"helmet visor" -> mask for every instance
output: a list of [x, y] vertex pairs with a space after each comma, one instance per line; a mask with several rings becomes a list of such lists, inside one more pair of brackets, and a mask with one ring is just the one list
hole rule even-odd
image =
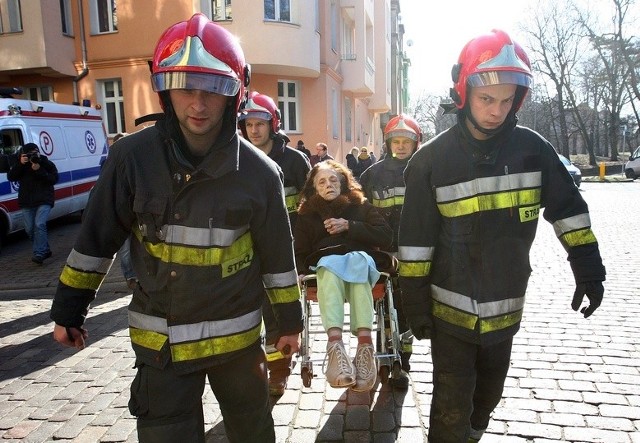
[[487, 86], [503, 84], [514, 84], [528, 88], [531, 86], [532, 80], [531, 75], [520, 72], [508, 71], [486, 71], [484, 72], [474, 73], [468, 77], [467, 81], [468, 85], [472, 87]]
[[226, 96], [235, 96], [240, 89], [240, 80], [235, 78], [207, 73], [203, 73], [179, 71], [172, 71], [156, 73], [152, 75], [152, 86], [154, 91], [157, 92], [174, 89], [178, 89], [201, 90]]
[[415, 132], [404, 129], [396, 129], [398, 130], [393, 130], [389, 132], [385, 135], [385, 140], [389, 140], [395, 137], [404, 137], [412, 140], [417, 142], [418, 140], [418, 136]]
[[266, 120], [264, 121], [269, 121], [272, 119], [272, 115], [268, 112], [260, 111], [245, 111], [240, 113], [239, 118], [240, 121], [252, 118], [257, 119]]

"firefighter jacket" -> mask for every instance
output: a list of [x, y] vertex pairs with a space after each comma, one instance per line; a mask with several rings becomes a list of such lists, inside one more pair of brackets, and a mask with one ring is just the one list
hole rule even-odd
[[[309, 266], [315, 266], [319, 259], [327, 255], [342, 255], [354, 251], [364, 251], [373, 258], [379, 270], [388, 270], [392, 265], [392, 258], [379, 249], [387, 250], [392, 240], [392, 232], [388, 224], [376, 208], [367, 201], [357, 191], [351, 191], [347, 194], [343, 194], [331, 201], [327, 201], [317, 194], [301, 204], [294, 231], [296, 264], [300, 273], [309, 273]], [[329, 234], [323, 225], [326, 218], [343, 218], [349, 221], [349, 230], [339, 234]]]
[[144, 129], [121, 140], [117, 149], [110, 153], [88, 203], [79, 235], [62, 273], [51, 311], [51, 318], [60, 325], [77, 327], [83, 324], [88, 307], [113, 262], [114, 255], [127, 237], [131, 235], [131, 257], [139, 283], [129, 306], [129, 333], [138, 361], [162, 369], [171, 359], [177, 372], [188, 373], [229, 360], [261, 344], [262, 304], [266, 291], [283, 335], [298, 334], [302, 329], [302, 312], [293, 252], [292, 237], [285, 204], [281, 174], [276, 164], [237, 135], [234, 125], [226, 125], [208, 154], [194, 168], [177, 144], [183, 139], [162, 119], [153, 127]]
[[388, 222], [394, 233], [393, 242], [389, 252], [397, 252], [398, 248], [398, 235], [401, 211], [404, 203], [405, 187], [403, 173], [409, 159], [400, 160], [391, 156], [387, 156], [382, 160], [374, 164], [363, 172], [359, 179], [366, 197], [378, 209]]
[[606, 274], [592, 229], [587, 206], [551, 144], [534, 131], [513, 124], [491, 139], [481, 142], [472, 138], [462, 121], [426, 144], [413, 155], [405, 171], [406, 192], [399, 233], [399, 271], [405, 312], [422, 312], [431, 314], [437, 334], [440, 329], [469, 342], [483, 345], [497, 343], [515, 334], [519, 328], [525, 301], [525, 292], [531, 271], [529, 256], [540, 213], [553, 227], [557, 237], [566, 251], [576, 282], [603, 281]]
[[308, 174], [311, 168], [308, 158], [302, 152], [287, 146], [285, 140], [281, 137], [276, 136], [273, 140], [272, 148], [268, 155], [273, 160], [280, 166], [284, 177], [284, 188], [286, 204], [292, 227], [294, 226], [300, 199], [299, 194], [305, 183]]

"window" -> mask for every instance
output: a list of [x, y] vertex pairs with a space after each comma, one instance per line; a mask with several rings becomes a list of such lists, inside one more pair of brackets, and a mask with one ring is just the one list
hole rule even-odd
[[90, 3], [91, 25], [92, 34], [96, 34], [114, 32], [118, 30], [118, 26], [116, 8], [116, 0], [94, 0]]
[[213, 21], [217, 21], [232, 20], [232, 9], [231, 0], [212, 0], [212, 13]]
[[331, 30], [330, 28], [331, 36], [331, 49], [336, 53], [338, 49], [338, 23], [337, 10], [338, 12], [337, 6], [333, 0], [330, 9], [330, 22]]
[[350, 7], [343, 9], [342, 28], [342, 59], [347, 60], [356, 60], [355, 39], [355, 23], [353, 18], [355, 15], [355, 8]]
[[0, 33], [9, 33], [22, 32], [23, 28], [22, 23], [20, 0], [0, 0]]
[[282, 80], [278, 82], [278, 105], [281, 115], [281, 119], [282, 129], [286, 132], [300, 132], [299, 125], [299, 86], [297, 82], [293, 81]]
[[264, 16], [265, 20], [273, 20], [291, 22], [291, 0], [264, 0]]
[[352, 106], [351, 101], [349, 97], [344, 97], [344, 117], [345, 137], [345, 141], [352, 141]]
[[29, 100], [42, 101], [53, 101], [53, 92], [51, 86], [33, 86], [24, 88], [24, 95], [25, 99]]
[[61, 25], [63, 35], [73, 36], [71, 3], [70, 5], [71, 0], [59, 0], [60, 5], [61, 19]]
[[106, 114], [105, 119], [108, 134], [111, 136], [121, 132], [126, 132], [124, 106], [122, 91], [122, 82], [119, 78], [118, 80], [102, 81], [102, 100], [104, 105], [103, 108]]

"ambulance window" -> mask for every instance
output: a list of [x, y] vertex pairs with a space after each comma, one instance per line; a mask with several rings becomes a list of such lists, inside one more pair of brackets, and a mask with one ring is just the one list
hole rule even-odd
[[13, 154], [17, 152], [24, 143], [24, 139], [20, 130], [21, 129], [3, 129], [0, 133], [0, 150], [2, 154]]

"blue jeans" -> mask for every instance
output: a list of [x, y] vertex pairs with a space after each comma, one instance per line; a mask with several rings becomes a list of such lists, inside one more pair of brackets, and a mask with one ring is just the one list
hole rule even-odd
[[117, 254], [120, 258], [121, 265], [121, 269], [122, 273], [126, 280], [136, 277], [131, 260], [130, 253], [130, 247], [131, 237], [127, 237]]
[[33, 256], [44, 257], [50, 250], [47, 234], [47, 220], [52, 207], [49, 205], [41, 205], [36, 207], [22, 208], [24, 227], [29, 239], [31, 239], [33, 244]]

